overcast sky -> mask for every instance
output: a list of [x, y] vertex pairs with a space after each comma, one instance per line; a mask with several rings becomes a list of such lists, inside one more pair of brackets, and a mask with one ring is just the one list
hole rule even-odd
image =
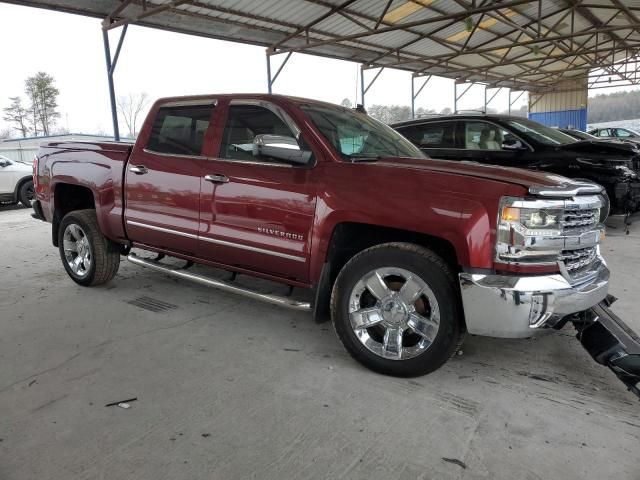
[[[2, 55], [0, 59], [0, 110], [8, 105], [10, 96], [24, 95], [24, 80], [39, 71], [45, 71], [53, 76], [59, 89], [60, 126], [78, 133], [112, 132], [100, 20], [73, 15], [0, 3]], [[266, 64], [264, 48], [195, 37], [146, 28], [131, 26], [127, 33], [115, 75], [116, 95], [145, 92], [153, 99], [157, 97], [205, 93], [266, 92]], [[358, 64], [294, 53], [274, 86], [274, 93], [290, 94], [338, 103], [348, 97], [354, 104], [359, 84], [357, 78]], [[410, 73], [386, 69], [367, 93], [366, 104], [410, 105]], [[437, 110], [453, 106], [453, 80], [434, 77], [418, 98], [416, 105]], [[459, 103], [458, 109], [476, 108], [483, 103], [483, 88], [475, 85]], [[504, 90], [490, 106], [499, 110], [507, 110], [507, 94]], [[273, 72], [284, 56], [275, 56], [272, 62]], [[111, 32], [112, 52], [117, 42], [117, 32]], [[8, 126], [0, 117], [0, 131]], [[371, 78], [375, 72], [367, 72], [365, 79]], [[524, 94], [518, 104], [527, 102]]]

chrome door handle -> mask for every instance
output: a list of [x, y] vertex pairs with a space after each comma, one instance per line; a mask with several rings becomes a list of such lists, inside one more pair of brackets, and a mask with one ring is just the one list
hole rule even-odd
[[129, 171], [138, 175], [142, 175], [148, 173], [148, 169], [145, 166], [141, 165], [134, 165], [129, 168]]
[[229, 182], [229, 178], [225, 175], [221, 174], [211, 174], [203, 176], [205, 180], [214, 183], [227, 183]]

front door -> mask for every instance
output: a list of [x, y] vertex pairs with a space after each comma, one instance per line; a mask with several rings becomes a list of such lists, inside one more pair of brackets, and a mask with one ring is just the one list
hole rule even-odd
[[462, 139], [463, 147], [461, 154], [466, 160], [475, 161], [481, 163], [514, 167], [521, 167], [525, 166], [524, 157], [528, 152], [528, 150], [516, 150], [510, 149], [505, 145], [511, 145], [515, 142], [519, 142], [523, 149], [526, 147], [519, 138], [495, 124], [479, 120], [475, 121], [468, 120], [460, 123], [460, 130], [459, 135]]
[[162, 249], [191, 255], [196, 253], [200, 210], [199, 202], [202, 164], [205, 160], [201, 155], [205, 136], [210, 124], [215, 101], [205, 101], [164, 104], [159, 108], [145, 145], [136, 147], [126, 168], [125, 177], [125, 217], [128, 237], [134, 242]]
[[203, 172], [198, 256], [227, 265], [259, 271], [268, 274], [304, 281], [308, 279], [311, 233], [315, 210], [316, 188], [314, 180], [317, 167], [313, 168], [313, 161], [308, 165], [297, 165], [254, 154], [252, 144], [256, 135], [267, 134], [291, 137], [302, 147], [304, 143], [297, 128], [285, 112], [268, 102], [234, 100], [230, 103], [217, 157], [209, 159]]

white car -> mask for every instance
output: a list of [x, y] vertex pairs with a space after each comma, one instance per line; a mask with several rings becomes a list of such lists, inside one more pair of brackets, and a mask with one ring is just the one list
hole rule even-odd
[[12, 160], [0, 155], [0, 202], [5, 203], [16, 204], [20, 202], [27, 207], [31, 207], [31, 201], [34, 197], [34, 193], [32, 165], [22, 162]]

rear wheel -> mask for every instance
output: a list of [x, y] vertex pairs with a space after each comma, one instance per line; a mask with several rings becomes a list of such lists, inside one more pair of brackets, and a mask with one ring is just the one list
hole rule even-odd
[[112, 279], [118, 271], [120, 260], [120, 251], [119, 246], [102, 235], [98, 225], [96, 214], [94, 210], [80, 210], [71, 212], [64, 217], [60, 225], [58, 233], [58, 241], [60, 254], [63, 265], [70, 277], [77, 283], [84, 286], [91, 286], [105, 283]]
[[19, 200], [25, 207], [30, 208], [31, 206], [31, 202], [35, 197], [34, 185], [32, 180], [28, 180], [22, 184], [19, 191]]
[[389, 243], [370, 248], [360, 253], [347, 263], [338, 276], [332, 293], [332, 318], [336, 332], [345, 347], [354, 358], [372, 370], [395, 376], [416, 376], [432, 372], [441, 366], [461, 345], [464, 329], [461, 319], [461, 309], [454, 275], [444, 261], [430, 250], [416, 245], [404, 243]]

